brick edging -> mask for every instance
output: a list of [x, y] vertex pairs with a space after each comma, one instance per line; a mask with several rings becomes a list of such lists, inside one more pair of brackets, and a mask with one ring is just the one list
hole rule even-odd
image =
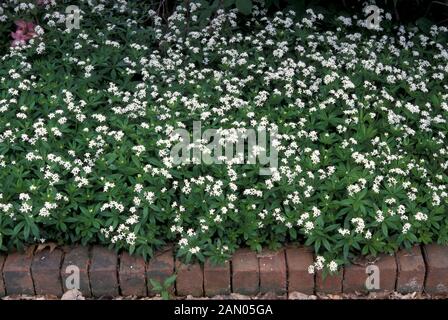
[[[227, 295], [232, 292], [248, 295], [256, 295], [260, 293], [273, 293], [279, 295], [295, 292], [308, 294], [321, 293], [349, 293], [374, 291], [387, 292], [397, 291], [401, 293], [418, 292], [426, 292], [432, 294], [448, 294], [448, 247], [432, 244], [397, 252], [395, 256], [381, 255], [373, 261], [359, 260], [355, 263], [344, 268], [337, 274], [323, 278], [319, 271], [315, 276], [308, 273], [307, 269], [313, 260], [313, 253], [306, 247], [288, 247], [275, 251], [264, 250], [260, 255], [247, 249], [238, 249], [231, 260], [223, 265], [214, 265], [207, 260], [204, 265], [196, 263], [186, 265], [175, 259], [172, 248], [168, 248], [156, 254], [150, 261], [146, 262], [141, 258], [124, 253], [118, 255], [113, 251], [100, 246], [86, 247], [79, 246], [58, 248], [52, 251], [48, 248], [41, 251], [29, 250], [25, 253], [11, 253], [7, 255], [0, 255], [0, 296], [19, 294], [46, 294], [60, 297], [68, 288], [66, 284], [79, 286], [82, 293], [86, 297], [117, 296], [155, 296], [149, 279], [153, 279], [161, 283], [172, 274], [177, 273], [176, 283], [167, 290], [172, 294], [180, 296], [191, 295], [197, 297], [204, 296]], [[369, 270], [379, 270], [379, 289], [366, 289], [367, 268], [370, 264]], [[77, 282], [73, 280], [74, 274], [79, 274]]]

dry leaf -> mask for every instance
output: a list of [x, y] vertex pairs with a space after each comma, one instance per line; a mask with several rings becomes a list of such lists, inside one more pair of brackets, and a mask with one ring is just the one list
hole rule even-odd
[[25, 251], [26, 258], [27, 257], [32, 257], [34, 252], [35, 246], [33, 245], [28, 247], [27, 247]]
[[61, 300], [85, 300], [85, 298], [83, 297], [81, 292], [76, 289], [71, 289], [64, 293], [64, 294], [61, 298]]
[[48, 247], [50, 249], [50, 253], [54, 251], [55, 248], [57, 248], [57, 244], [53, 242], [49, 242], [41, 244], [40, 244], [37, 246], [36, 253], [40, 252], [47, 248]]

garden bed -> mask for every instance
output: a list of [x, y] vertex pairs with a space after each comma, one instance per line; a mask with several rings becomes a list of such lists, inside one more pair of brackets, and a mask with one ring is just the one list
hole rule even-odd
[[[391, 13], [381, 12], [382, 24], [370, 29], [363, 16], [327, 16], [311, 8], [301, 14], [287, 10], [269, 14], [257, 4], [245, 19], [236, 9], [225, 8], [211, 12], [206, 5], [191, 1], [188, 8], [181, 6], [165, 21], [147, 3], [80, 1], [80, 27], [67, 30], [66, 2], [4, 1], [1, 5], [0, 106], [0, 249], [4, 252], [36, 243], [100, 245], [148, 259], [165, 244], [175, 242], [175, 257], [184, 262], [224, 262], [241, 246], [260, 252], [264, 246], [274, 250], [295, 242], [312, 248], [316, 257], [307, 267], [308, 273], [335, 272], [356, 256], [375, 256], [430, 243], [448, 243], [447, 188], [448, 70], [447, 28], [422, 22], [406, 27], [393, 22]], [[267, 145], [245, 146], [240, 154], [212, 159], [206, 155], [216, 155], [207, 137], [195, 134], [199, 122], [201, 133], [211, 130], [219, 135], [218, 146], [231, 144], [256, 129], [267, 133]], [[184, 137], [187, 141], [181, 162], [176, 161], [178, 154], [172, 152]]]

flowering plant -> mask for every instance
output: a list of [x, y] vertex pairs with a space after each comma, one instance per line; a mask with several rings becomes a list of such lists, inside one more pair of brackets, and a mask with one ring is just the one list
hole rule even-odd
[[13, 46], [16, 46], [24, 44], [29, 40], [36, 36], [35, 30], [35, 26], [33, 22], [28, 22], [21, 20], [17, 20], [15, 23], [17, 27], [17, 29], [15, 32], [11, 33], [11, 37], [14, 39], [12, 43]]
[[[61, 243], [100, 243], [147, 257], [167, 242], [177, 242], [177, 255], [188, 260], [209, 257], [217, 261], [225, 259], [239, 246], [276, 248], [287, 242], [298, 242], [314, 248], [317, 257], [309, 272], [323, 269], [333, 271], [357, 254], [374, 255], [421, 243], [448, 242], [447, 190], [448, 149], [446, 145], [448, 108], [448, 57], [446, 27], [434, 26], [423, 28], [395, 25], [389, 13], [382, 12], [382, 23], [377, 29], [367, 29], [364, 16], [327, 17], [310, 9], [300, 18], [292, 11], [278, 12], [271, 16], [259, 5], [254, 5], [249, 17], [241, 21], [237, 9], [220, 9], [204, 23], [199, 17], [209, 9], [204, 1], [190, 1], [188, 7], [178, 6], [165, 25], [148, 3], [119, 1], [80, 1], [81, 29], [67, 29], [64, 3], [56, 2], [37, 9], [33, 1], [9, 1], [1, 3], [0, 22], [36, 21], [36, 25], [22, 25], [17, 45], [2, 49], [0, 79], [0, 249], [5, 250], [37, 241], [57, 241]], [[194, 121], [200, 121], [204, 128], [218, 129], [225, 141], [233, 141], [248, 128], [262, 127], [276, 134], [272, 142], [277, 145], [279, 164], [270, 176], [259, 176], [259, 165], [227, 162], [220, 164], [174, 163], [169, 151], [180, 139], [173, 133], [178, 128], [191, 129]], [[207, 150], [207, 141], [194, 140], [191, 147]]]

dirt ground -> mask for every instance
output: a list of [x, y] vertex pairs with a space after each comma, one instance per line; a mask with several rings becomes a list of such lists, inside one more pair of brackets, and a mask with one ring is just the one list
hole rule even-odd
[[[447, 299], [448, 295], [431, 295], [423, 293], [417, 293], [401, 294], [397, 292], [379, 293], [372, 292], [367, 295], [365, 294], [326, 294], [308, 295], [298, 292], [292, 292], [287, 296], [285, 295], [281, 296], [269, 293], [267, 294], [255, 296], [247, 296], [233, 293], [229, 295], [217, 296], [209, 298], [205, 297], [201, 298], [196, 298], [191, 296], [183, 297], [174, 297], [171, 299], [180, 300], [278, 300], [322, 300], [367, 299], [387, 299], [391, 300], [410, 299]], [[154, 297], [148, 297], [140, 298], [132, 296], [128, 297], [121, 296], [119, 297], [102, 297], [97, 299], [87, 298], [83, 297], [79, 292], [75, 290], [67, 291], [62, 298], [47, 295], [41, 296], [18, 295], [14, 295], [3, 297], [2, 300], [161, 300], [162, 298], [158, 296]]]

